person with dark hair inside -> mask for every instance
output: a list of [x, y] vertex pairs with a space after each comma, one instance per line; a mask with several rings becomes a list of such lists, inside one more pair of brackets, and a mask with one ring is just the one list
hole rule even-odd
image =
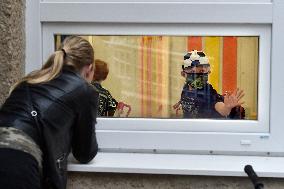
[[16, 83], [12, 89], [8, 98], [0, 109], [0, 186], [9, 189], [37, 189], [41, 188], [54, 189], [65, 189], [67, 178], [67, 158], [71, 150], [75, 158], [81, 163], [87, 163], [93, 159], [97, 153], [98, 147], [95, 130], [98, 101], [98, 94], [90, 84], [93, 78], [94, 72], [94, 51], [90, 43], [86, 40], [77, 36], [69, 36], [63, 42], [59, 50], [54, 52], [40, 70], [33, 71]]
[[183, 116], [186, 118], [223, 118], [240, 119], [244, 119], [245, 115], [245, 109], [241, 106], [244, 102], [241, 101], [244, 95], [243, 90], [236, 89], [233, 93], [224, 95], [226, 96], [218, 94], [211, 84], [208, 83], [208, 77], [211, 72], [210, 69], [209, 59], [206, 56], [204, 52], [195, 50], [187, 53], [184, 57], [184, 62], [182, 66], [182, 70], [181, 74], [186, 80], [181, 94], [181, 98], [179, 102], [174, 105], [174, 109], [178, 109], [181, 105], [183, 112]]
[[101, 83], [107, 78], [109, 71], [109, 69], [107, 63], [99, 59], [96, 59], [95, 62], [95, 70], [94, 77], [92, 83], [92, 84], [97, 92], [99, 93], [99, 102], [98, 115], [101, 116], [113, 116], [116, 110], [118, 103], [112, 96], [108, 90], [103, 87], [102, 87]]

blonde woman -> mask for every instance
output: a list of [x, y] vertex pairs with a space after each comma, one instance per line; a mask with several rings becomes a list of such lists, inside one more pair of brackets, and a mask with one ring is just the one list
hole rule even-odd
[[18, 188], [26, 188], [30, 189], [39, 188], [47, 188], [62, 189], [66, 188], [66, 181], [67, 157], [71, 150], [75, 158], [82, 163], [87, 163], [93, 159], [97, 153], [98, 147], [95, 133], [95, 129], [98, 101], [98, 94], [89, 83], [92, 81], [94, 73], [94, 52], [92, 46], [84, 39], [77, 36], [70, 36], [65, 39], [61, 46], [61, 48], [52, 54], [40, 70], [32, 72], [19, 81], [12, 90], [10, 95], [0, 110], [0, 186], [11, 189]]

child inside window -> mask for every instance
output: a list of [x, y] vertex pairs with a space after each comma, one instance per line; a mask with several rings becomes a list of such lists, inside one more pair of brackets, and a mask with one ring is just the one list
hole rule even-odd
[[175, 110], [181, 106], [183, 111], [183, 118], [222, 118], [243, 119], [245, 116], [244, 108], [240, 106], [244, 103], [242, 100], [244, 93], [242, 90], [236, 89], [233, 93], [224, 95], [224, 96], [217, 93], [217, 92], [209, 82], [208, 84], [208, 77], [211, 72], [209, 60], [206, 56], [204, 52], [195, 50], [187, 53], [184, 57], [184, 62], [182, 66], [182, 70], [181, 74], [186, 80], [181, 94], [181, 98], [179, 102], [174, 105]]
[[109, 69], [107, 63], [99, 59], [96, 59], [95, 62], [95, 70], [94, 77], [92, 83], [92, 84], [99, 93], [99, 104], [98, 115], [101, 116], [113, 116], [116, 110], [118, 103], [112, 96], [108, 90], [103, 87], [102, 87], [101, 83], [107, 78], [109, 71]]

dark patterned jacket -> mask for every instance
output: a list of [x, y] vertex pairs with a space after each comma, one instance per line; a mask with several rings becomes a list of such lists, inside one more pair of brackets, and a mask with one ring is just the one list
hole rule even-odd
[[92, 84], [97, 92], [99, 93], [99, 104], [98, 115], [101, 116], [113, 116], [116, 110], [118, 102], [114, 99], [108, 90], [102, 87], [100, 83], [96, 82], [92, 82]]
[[[221, 95], [217, 93], [217, 91], [213, 88], [211, 84], [206, 84], [204, 88], [202, 89], [197, 89], [189, 90], [187, 85], [184, 86], [181, 96], [181, 102], [183, 113], [185, 118], [225, 118], [215, 110], [215, 104], [218, 102], [224, 102], [224, 96]], [[244, 119], [245, 115], [245, 111], [243, 107], [236, 107], [234, 108], [233, 108], [228, 116], [228, 118], [235, 119]]]

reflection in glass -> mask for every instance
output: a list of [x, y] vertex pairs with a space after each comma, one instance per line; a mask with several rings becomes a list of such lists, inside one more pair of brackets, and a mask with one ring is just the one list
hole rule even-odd
[[[242, 100], [245, 111], [245, 119], [257, 120], [257, 98], [258, 94], [257, 90], [258, 76], [258, 53], [259, 39], [257, 36], [253, 37], [233, 36], [83, 36], [92, 44], [95, 50], [95, 58], [100, 59], [108, 63], [109, 71], [107, 79], [102, 82], [102, 86], [108, 89], [113, 97], [119, 102], [131, 106], [121, 112], [120, 116], [125, 117], [130, 107], [131, 111], [128, 117], [167, 118], [183, 118], [184, 114], [181, 108], [173, 108], [180, 100], [185, 81], [185, 78], [181, 76], [182, 66], [184, 62], [184, 55], [192, 50], [203, 51], [209, 59], [210, 65], [210, 72], [208, 81], [219, 94], [232, 93], [237, 87], [244, 91], [245, 95]], [[65, 35], [57, 35], [55, 38], [55, 44], [57, 48]]]

